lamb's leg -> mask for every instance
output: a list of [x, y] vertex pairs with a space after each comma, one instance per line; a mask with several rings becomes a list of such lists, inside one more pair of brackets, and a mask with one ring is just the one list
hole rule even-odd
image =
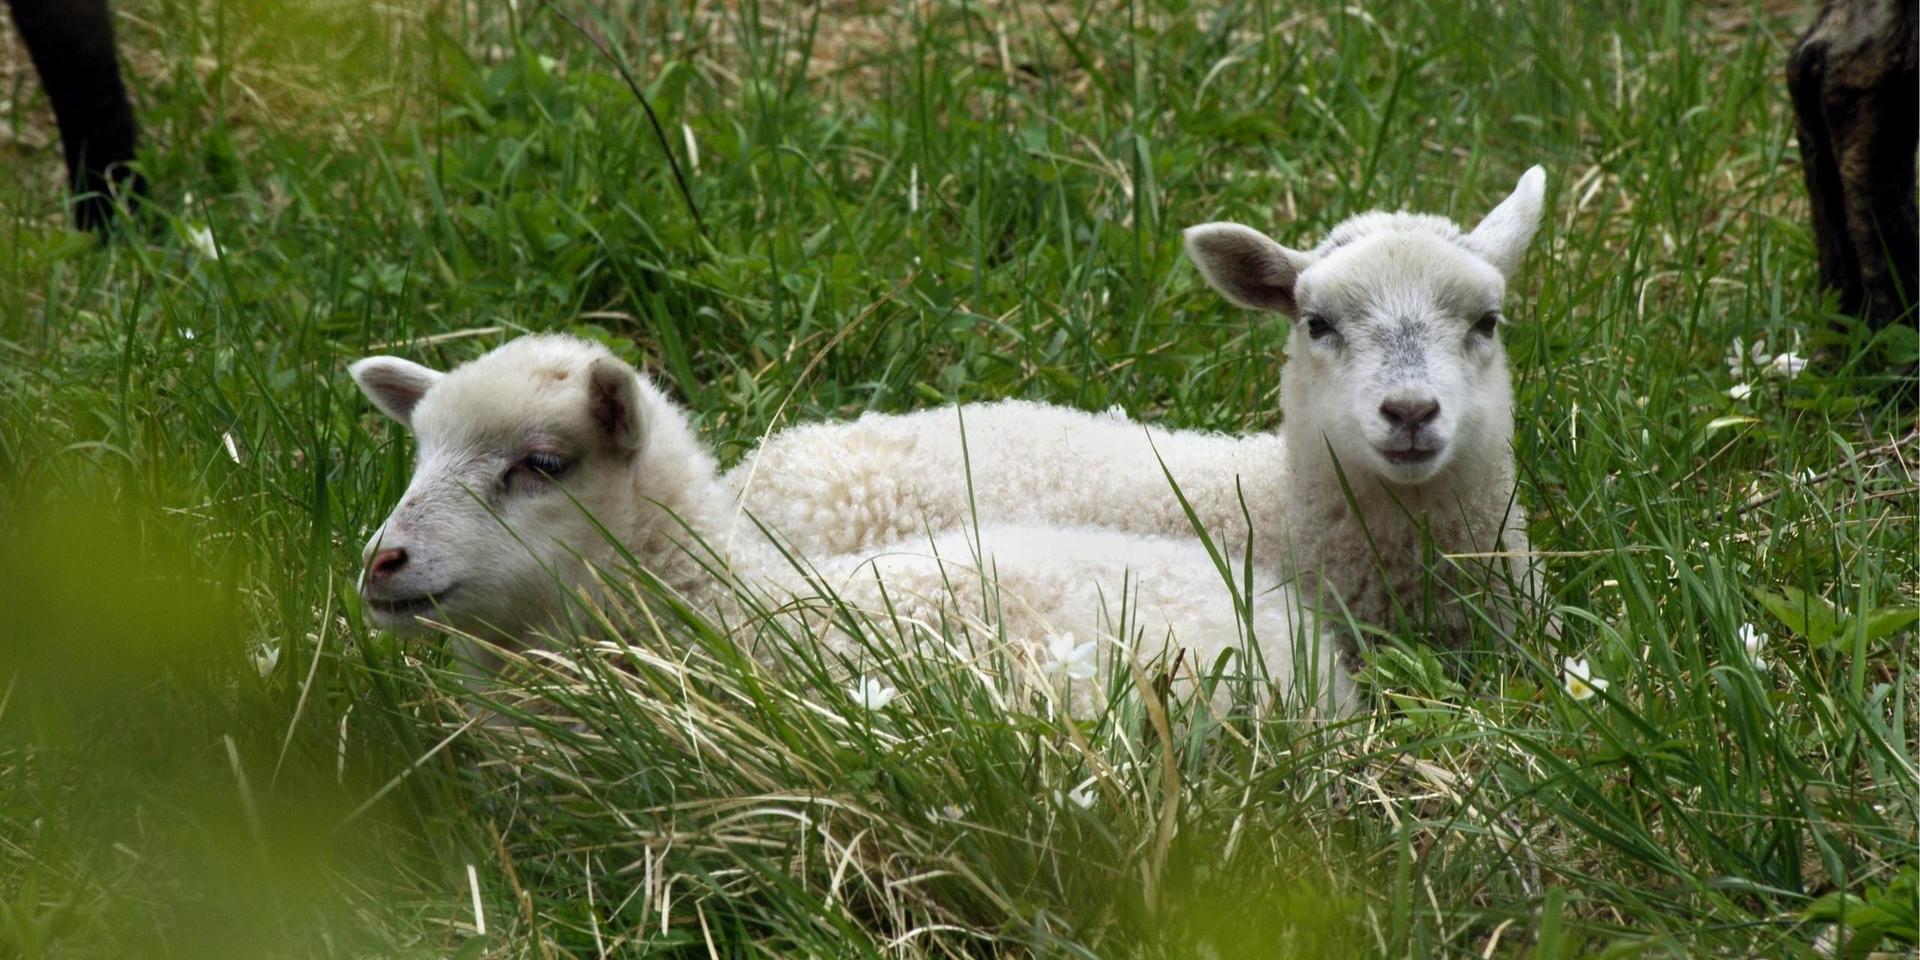
[[137, 130], [116, 57], [108, 0], [7, 0], [14, 19], [49, 98], [59, 126], [72, 191], [75, 196], [74, 217], [82, 229], [103, 230], [113, 219], [115, 192], [144, 194], [144, 180], [125, 165], [133, 159]]
[[1913, 317], [1920, 269], [1920, 228], [1916, 227], [1914, 154], [1920, 139], [1920, 97], [1916, 90], [1916, 0], [1828, 0], [1815, 23], [1790, 56], [1788, 70], [1804, 172], [1811, 201], [1822, 287], [1840, 291], [1842, 311], [1861, 315], [1876, 327]]

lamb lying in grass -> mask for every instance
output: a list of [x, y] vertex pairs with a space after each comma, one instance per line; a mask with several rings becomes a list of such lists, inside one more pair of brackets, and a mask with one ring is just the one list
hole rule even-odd
[[[736, 620], [741, 589], [818, 596], [810, 574], [878, 624], [918, 624], [919, 636], [893, 638], [916, 646], [942, 623], [972, 619], [1016, 644], [1016, 657], [1047, 668], [1044, 638], [1069, 631], [1083, 642], [1114, 636], [1143, 664], [1168, 655], [1170, 638], [1185, 654], [1175, 691], [1190, 687], [1195, 665], [1209, 672], [1230, 649], [1260, 655], [1268, 678], [1291, 699], [1315, 689], [1323, 713], [1349, 710], [1353, 689], [1310, 617], [1296, 624], [1293, 596], [1262, 571], [1254, 574], [1252, 648], [1226, 579], [1198, 543], [1091, 529], [991, 526], [980, 529], [984, 575], [964, 529], [864, 550], [815, 557], [804, 575], [739, 509], [685, 415], [643, 376], [599, 346], [566, 336], [523, 337], [445, 375], [402, 359], [376, 356], [352, 365], [353, 378], [380, 409], [411, 430], [420, 445], [415, 473], [401, 501], [367, 545], [361, 591], [370, 619], [382, 627], [413, 630], [423, 618], [480, 635], [522, 644], [556, 622], [567, 592], [598, 589], [594, 570], [618, 571], [622, 549], [690, 605], [720, 620]], [[787, 605], [815, 636], [839, 630], [821, 603]], [[1082, 682], [1073, 692], [1073, 711], [1086, 716], [1097, 703], [1094, 685]], [[853, 657], [858, 649], [843, 632], [839, 652]], [[1111, 645], [1098, 658], [1110, 662], [1118, 648]]]
[[[1536, 596], [1537, 585], [1514, 485], [1512, 397], [1507, 360], [1499, 335], [1501, 300], [1541, 219], [1545, 177], [1537, 166], [1524, 174], [1515, 190], [1469, 233], [1440, 216], [1373, 212], [1346, 220], [1312, 251], [1292, 251], [1248, 227], [1216, 222], [1187, 230], [1187, 251], [1208, 282], [1238, 305], [1294, 317], [1281, 383], [1283, 423], [1277, 435], [1238, 437], [1144, 427], [1121, 419], [1019, 401], [796, 427], [773, 437], [725, 478], [749, 509], [811, 552], [853, 551], [915, 530], [955, 525], [976, 505], [982, 522], [1075, 523], [1156, 536], [1191, 537], [1193, 527], [1166, 477], [1170, 473], [1208, 533], [1237, 557], [1251, 534], [1255, 565], [1297, 573], [1312, 595], [1369, 623], [1392, 624], [1426, 608], [1446, 643], [1460, 640], [1466, 617], [1451, 593]], [[1434, 554], [1503, 554], [1461, 561], [1434, 598], [1421, 595], [1429, 535]]]

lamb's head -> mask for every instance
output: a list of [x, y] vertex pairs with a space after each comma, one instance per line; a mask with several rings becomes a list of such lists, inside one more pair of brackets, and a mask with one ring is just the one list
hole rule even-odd
[[1330, 446], [1345, 471], [1364, 471], [1396, 485], [1422, 484], [1445, 472], [1460, 451], [1506, 444], [1512, 431], [1511, 386], [1498, 330], [1506, 283], [1520, 263], [1541, 217], [1545, 176], [1537, 165], [1522, 176], [1516, 189], [1469, 233], [1440, 216], [1373, 212], [1348, 219], [1312, 252], [1294, 251], [1247, 227], [1215, 222], [1186, 230], [1186, 250], [1209, 284], [1240, 306], [1289, 314], [1294, 319], [1282, 389], [1288, 435]]
[[649, 402], [658, 396], [634, 369], [600, 346], [568, 336], [523, 336], [445, 374], [397, 357], [373, 356], [351, 365], [351, 376], [378, 408], [410, 430], [418, 444], [415, 471], [403, 497], [364, 548], [360, 591], [372, 622], [391, 629], [412, 630], [421, 616], [464, 630], [512, 640], [548, 620], [558, 608], [561, 590], [585, 575], [585, 561], [601, 562], [608, 550], [597, 517], [612, 525], [633, 513], [635, 467], [649, 436]]

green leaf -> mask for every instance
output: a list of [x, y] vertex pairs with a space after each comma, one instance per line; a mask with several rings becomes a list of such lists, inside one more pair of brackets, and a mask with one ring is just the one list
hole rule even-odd
[[1783, 587], [1779, 594], [1756, 589], [1752, 592], [1757, 600], [1791, 632], [1806, 639], [1812, 647], [1819, 648], [1830, 646], [1841, 634], [1842, 618], [1834, 606], [1823, 599], [1793, 587]]
[[1920, 620], [1920, 607], [1902, 605], [1881, 607], [1865, 616], [1865, 639], [1868, 644], [1875, 643], [1911, 626]]

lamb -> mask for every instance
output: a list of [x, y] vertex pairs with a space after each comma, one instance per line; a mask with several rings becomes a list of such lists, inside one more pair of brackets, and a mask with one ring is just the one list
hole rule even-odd
[[919, 528], [952, 526], [976, 508], [982, 522], [1073, 523], [1162, 537], [1192, 537], [1192, 524], [1167, 478], [1175, 481], [1207, 534], [1237, 556], [1250, 542], [1255, 565], [1298, 575], [1306, 596], [1366, 623], [1390, 626], [1425, 607], [1443, 645], [1460, 642], [1467, 616], [1449, 596], [1422, 597], [1427, 539], [1439, 554], [1501, 554], [1505, 563], [1469, 558], [1443, 579], [1444, 590], [1491, 595], [1494, 614], [1511, 618], [1505, 600], [1537, 596], [1537, 577], [1514, 492], [1512, 393], [1499, 333], [1501, 302], [1541, 218], [1546, 175], [1537, 165], [1470, 233], [1434, 215], [1374, 212], [1347, 219], [1312, 251], [1294, 251], [1245, 226], [1211, 222], [1186, 231], [1186, 250], [1207, 282], [1237, 305], [1294, 317], [1281, 383], [1283, 422], [1278, 433], [1240, 437], [1141, 426], [1116, 417], [1013, 401], [793, 428], [770, 439], [726, 476], [746, 510], [779, 527], [803, 549], [848, 552]]
[[[1250, 619], [1257, 650], [1242, 649], [1246, 623], [1221, 573], [1199, 544], [1102, 530], [1005, 525], [979, 529], [979, 568], [967, 529], [854, 553], [811, 556], [810, 569], [798, 569], [764, 530], [741, 514], [685, 414], [645, 377], [600, 346], [561, 335], [517, 339], [447, 374], [395, 357], [370, 357], [351, 366], [352, 377], [378, 408], [411, 431], [420, 445], [415, 473], [399, 504], [365, 546], [361, 595], [372, 623], [397, 630], [417, 629], [426, 620], [513, 644], [530, 643], [555, 623], [569, 592], [599, 589], [598, 571], [618, 570], [621, 548], [692, 606], [726, 622], [742, 586], [804, 599], [817, 575], [844, 601], [876, 614], [875, 623], [939, 624], [993, 609], [995, 628], [1036, 662], [1042, 638], [1062, 630], [1089, 641], [1118, 632], [1105, 603], [1126, 594], [1134, 605], [1132, 630], [1114, 640], [1141, 662], [1169, 656], [1171, 638], [1187, 653], [1175, 690], [1191, 689], [1194, 665], [1209, 671], [1229, 650], [1258, 655], [1283, 697], [1303, 693], [1334, 715], [1352, 710], [1354, 692], [1312, 619], [1297, 617], [1291, 593], [1257, 570]], [[1095, 684], [1083, 683], [1070, 691], [1073, 711], [1085, 717], [1097, 705]], [[801, 617], [821, 604], [783, 605]], [[809, 625], [817, 636], [831, 619], [820, 614]]]

